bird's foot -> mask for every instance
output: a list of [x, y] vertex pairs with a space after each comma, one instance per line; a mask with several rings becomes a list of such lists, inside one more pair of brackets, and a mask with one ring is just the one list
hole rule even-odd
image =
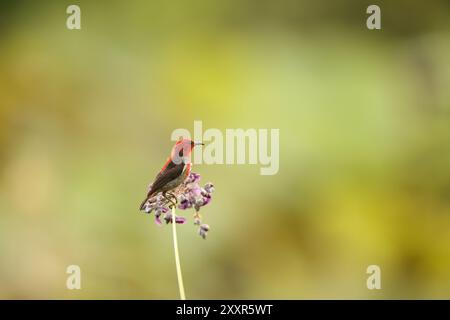
[[[170, 202], [169, 208], [177, 207], [176, 206], [178, 201], [176, 196], [174, 194], [170, 193], [167, 193], [163, 194], [164, 198], [169, 202]], [[171, 200], [174, 199], [175, 199], [175, 202]]]

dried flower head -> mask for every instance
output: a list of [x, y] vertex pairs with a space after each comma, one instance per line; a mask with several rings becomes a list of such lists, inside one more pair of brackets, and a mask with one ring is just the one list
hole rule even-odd
[[[155, 221], [158, 225], [162, 225], [161, 216], [167, 224], [173, 222], [172, 216], [170, 208], [175, 204], [171, 201], [166, 198], [176, 198], [177, 207], [182, 210], [194, 208], [194, 225], [199, 226], [198, 233], [204, 240], [210, 227], [206, 224], [202, 224], [202, 220], [200, 214], [199, 215], [200, 208], [210, 203], [214, 191], [214, 187], [212, 183], [207, 183], [202, 188], [199, 184], [201, 177], [198, 173], [191, 172], [190, 174], [182, 184], [171, 192], [167, 192], [167, 197], [165, 197], [160, 193], [148, 199], [144, 206], [144, 210], [146, 213], [150, 213], [154, 212], [155, 217]], [[184, 224], [187, 220], [183, 217], [177, 215], [174, 221], [178, 224]]]

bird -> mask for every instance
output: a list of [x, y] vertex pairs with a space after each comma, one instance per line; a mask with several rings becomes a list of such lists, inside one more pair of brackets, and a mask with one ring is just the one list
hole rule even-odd
[[168, 193], [172, 197], [176, 197], [168, 192], [178, 187], [189, 175], [191, 171], [191, 166], [190, 156], [193, 149], [196, 146], [205, 144], [199, 142], [195, 142], [189, 139], [179, 139], [172, 148], [170, 156], [160, 171], [156, 176], [145, 198], [140, 206], [140, 210], [143, 210], [147, 201], [158, 193], [162, 192], [163, 197], [174, 204], [171, 199], [167, 197]]

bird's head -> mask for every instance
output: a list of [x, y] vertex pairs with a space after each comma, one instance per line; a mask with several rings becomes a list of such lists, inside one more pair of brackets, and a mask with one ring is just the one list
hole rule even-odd
[[198, 145], [204, 145], [203, 143], [199, 142], [195, 142], [189, 139], [179, 139], [175, 144], [173, 148], [172, 147], [171, 157], [172, 161], [177, 164], [182, 162], [185, 158], [189, 159], [191, 153], [194, 147]]

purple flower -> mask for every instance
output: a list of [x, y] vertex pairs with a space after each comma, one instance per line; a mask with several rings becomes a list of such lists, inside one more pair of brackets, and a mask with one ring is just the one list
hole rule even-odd
[[207, 183], [204, 188], [206, 192], [210, 194], [214, 192], [214, 187], [212, 183]]
[[189, 191], [189, 194], [190, 198], [195, 198], [199, 196], [200, 194], [201, 196], [201, 188], [197, 186], [192, 187]]
[[[166, 224], [173, 223], [172, 213], [168, 213], [164, 215], [164, 219], [166, 223]], [[175, 218], [175, 222], [178, 224], [184, 224], [186, 222], [186, 218], [180, 216], [176, 216]]]
[[[201, 237], [205, 239], [210, 227], [206, 224], [203, 224], [199, 212], [200, 208], [210, 203], [212, 198], [212, 194], [214, 191], [214, 187], [212, 183], [207, 183], [202, 187], [198, 184], [201, 179], [200, 174], [191, 172], [184, 182], [178, 187], [170, 192], [166, 193], [169, 199], [171, 193], [177, 200], [177, 205], [178, 209], [183, 210], [193, 208], [195, 209], [194, 218], [194, 225], [199, 226], [198, 232]], [[172, 215], [169, 208], [174, 204], [160, 193], [159, 193], [147, 201], [144, 206], [144, 212], [149, 213], [154, 212], [156, 224], [161, 225], [161, 215], [166, 223], [172, 223]], [[178, 224], [183, 224], [186, 222], [186, 218], [177, 215], [175, 221]]]
[[187, 178], [185, 182], [186, 183], [194, 183], [199, 182], [201, 178], [200, 174], [199, 174], [192, 172], [191, 172], [189, 176]]
[[184, 210], [194, 207], [196, 211], [199, 211], [201, 207], [206, 205], [210, 203], [211, 199], [211, 195], [214, 191], [213, 183], [207, 183], [204, 187], [200, 187], [198, 183], [200, 180], [200, 175], [195, 173], [191, 173], [190, 175], [180, 187], [180, 191], [177, 197], [179, 205], [178, 206], [179, 209]]
[[161, 222], [160, 218], [162, 214], [166, 214], [169, 210], [168, 203], [167, 205], [167, 201], [162, 195], [158, 195], [154, 197], [153, 197], [146, 202], [144, 206], [144, 211], [147, 213], [151, 213], [153, 210], [155, 213], [155, 223], [161, 226]]
[[185, 210], [191, 207], [192, 207], [191, 203], [188, 199], [184, 199], [182, 200], [181, 200], [178, 206], [180, 209]]

